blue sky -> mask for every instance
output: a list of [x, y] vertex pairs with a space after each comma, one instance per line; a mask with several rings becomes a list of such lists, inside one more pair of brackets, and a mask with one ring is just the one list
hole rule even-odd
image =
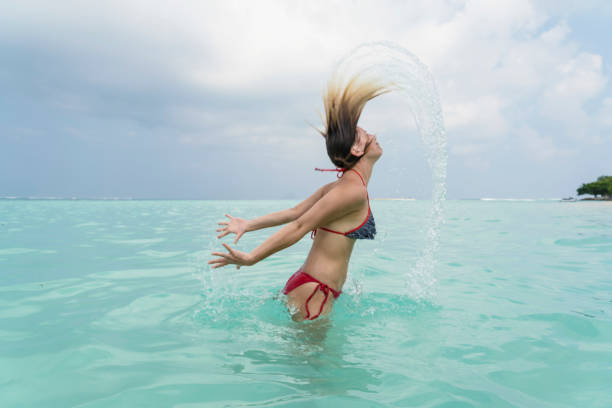
[[[335, 176], [311, 170], [315, 167], [331, 167], [321, 138], [306, 122], [320, 125], [321, 93], [336, 60], [361, 42], [390, 40], [410, 50], [430, 67], [439, 88], [448, 136], [448, 198], [490, 197], [545, 198], [572, 196], [581, 183], [612, 172], [612, 43], [612, 3], [604, 1], [511, 1], [427, 1], [177, 2], [0, 2], [0, 196], [111, 197], [217, 199], [301, 199]], [[429, 173], [407, 108], [399, 96], [390, 94], [371, 102], [362, 115], [361, 126], [377, 134], [385, 152], [370, 184], [371, 197], [427, 197], [430, 188]]]

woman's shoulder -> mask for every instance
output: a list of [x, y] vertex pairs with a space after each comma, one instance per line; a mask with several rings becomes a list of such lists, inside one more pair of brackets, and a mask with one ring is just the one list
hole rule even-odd
[[336, 181], [336, 184], [331, 188], [337, 191], [341, 196], [345, 196], [349, 199], [358, 201], [367, 199], [367, 190], [357, 175], [355, 173], [354, 177], [348, 175], [351, 173], [345, 173], [342, 178]]

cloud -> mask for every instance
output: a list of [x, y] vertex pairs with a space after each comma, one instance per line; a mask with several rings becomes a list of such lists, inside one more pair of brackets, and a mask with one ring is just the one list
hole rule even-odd
[[463, 129], [469, 129], [469, 134], [468, 138], [472, 140], [490, 140], [498, 138], [506, 133], [508, 126], [507, 120], [502, 113], [504, 105], [502, 98], [492, 95], [484, 95], [463, 103], [449, 104], [444, 104], [445, 123], [450, 132]]
[[517, 132], [520, 141], [527, 156], [531, 157], [539, 161], [544, 161], [556, 158], [569, 158], [577, 154], [576, 150], [565, 148], [561, 148], [556, 145], [552, 136], [549, 135], [545, 136], [540, 134], [533, 129], [528, 127], [523, 127]]
[[609, 138], [611, 138], [612, 130], [612, 97], [606, 97], [602, 102], [599, 110], [597, 113], [597, 120], [605, 130], [608, 130], [607, 134]]
[[[59, 139], [65, 137], [120, 145], [128, 140], [159, 144], [161, 153], [184, 155], [199, 151], [244, 151], [260, 149], [270, 155], [277, 148], [279, 167], [291, 167], [291, 152], [299, 150], [304, 161], [325, 159], [320, 138], [306, 123], [320, 124], [317, 111], [321, 109], [321, 91], [337, 58], [358, 44], [375, 40], [395, 41], [419, 56], [433, 71], [441, 96], [451, 152], [462, 163], [485, 163], [494, 177], [496, 163], [507, 160], [499, 150], [517, 152], [535, 163], [543, 161], [555, 163], [576, 153], [609, 146], [612, 110], [609, 88], [609, 57], [584, 48], [574, 37], [575, 28], [568, 17], [571, 13], [612, 13], [606, 2], [580, 6], [568, 2], [498, 1], [416, 1], [406, 2], [370, 2], [320, 1], [298, 2], [262, 1], [254, 3], [233, 1], [203, 2], [134, 2], [54, 3], [35, 1], [14, 3], [10, 10], [0, 10], [0, 55], [5, 63], [0, 83], [11, 104], [4, 103], [0, 131], [12, 138]], [[387, 95], [364, 110], [364, 122], [372, 124], [372, 130], [389, 136], [414, 131], [414, 124], [400, 100]], [[403, 152], [411, 148], [394, 143]]]

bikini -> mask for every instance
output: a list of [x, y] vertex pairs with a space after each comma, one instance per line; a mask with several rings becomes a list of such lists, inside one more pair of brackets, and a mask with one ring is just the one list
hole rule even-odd
[[[296, 288], [306, 283], [313, 282], [318, 283], [311, 294], [307, 299], [305, 303], [306, 314], [305, 317], [306, 320], [313, 320], [319, 317], [328, 298], [330, 292], [333, 294], [334, 298], [338, 298], [342, 292], [334, 289], [305, 272], [301, 266], [298, 271], [291, 276], [284, 287], [283, 292], [286, 295]], [[352, 239], [374, 239], [376, 232], [374, 218], [369, 205], [369, 195], [367, 195], [368, 199], [368, 214], [365, 220], [357, 227], [346, 232], [341, 232], [322, 227], [315, 228], [310, 235], [313, 240], [316, 235], [317, 229], [321, 229], [333, 233], [345, 236]], [[317, 314], [311, 317], [308, 303], [319, 289], [324, 295], [324, 299]], [[338, 171], [339, 179], [344, 173], [346, 169], [323, 169], [315, 168], [315, 170], [324, 171]], [[356, 172], [359, 176], [364, 186], [366, 186], [362, 176], [357, 170], [348, 169]]]

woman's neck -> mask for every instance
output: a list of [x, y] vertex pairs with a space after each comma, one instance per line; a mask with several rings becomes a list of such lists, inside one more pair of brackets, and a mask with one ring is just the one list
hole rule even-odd
[[363, 178], [366, 185], [366, 187], [369, 183], [370, 178], [372, 174], [374, 163], [374, 161], [368, 160], [365, 158], [360, 159], [357, 163], [351, 168], [356, 170], [360, 173]]

